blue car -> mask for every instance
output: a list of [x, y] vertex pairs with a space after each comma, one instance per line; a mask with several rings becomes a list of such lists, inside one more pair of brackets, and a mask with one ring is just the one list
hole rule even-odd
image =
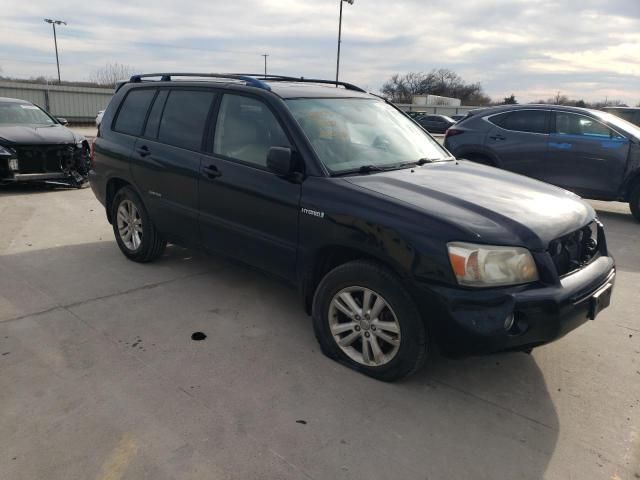
[[501, 168], [559, 186], [585, 197], [600, 200], [629, 202], [634, 217], [640, 221], [640, 127], [609, 113], [574, 107], [546, 105], [517, 105], [494, 107], [473, 111], [463, 120], [447, 131], [444, 145], [454, 156]]

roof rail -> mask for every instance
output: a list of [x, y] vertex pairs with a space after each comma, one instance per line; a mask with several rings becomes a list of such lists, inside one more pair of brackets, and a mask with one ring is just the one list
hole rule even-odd
[[346, 89], [360, 92], [367, 93], [364, 89], [350, 83], [339, 81], [309, 78], [275, 75], [268, 74], [266, 75], [262, 74], [240, 73], [235, 75], [258, 78], [263, 81], [286, 81], [295, 82], [314, 83], [341, 86]]
[[[149, 74], [138, 74], [130, 77], [129, 82], [134, 83], [139, 83], [145, 78], [160, 77], [160, 81], [171, 81], [173, 77], [200, 77], [225, 79], [245, 82], [246, 85], [267, 90], [271, 90], [270, 86], [264, 82], [271, 81], [284, 81], [323, 84], [341, 86], [348, 90], [366, 93], [365, 90], [355, 85], [345, 82], [329, 80], [290, 76], [238, 73], [220, 74], [222, 73], [151, 73]], [[122, 85], [118, 85], [116, 89], [117, 90]]]
[[271, 90], [271, 88], [265, 83], [251, 76], [246, 75], [234, 74], [204, 73], [184, 73], [179, 72], [175, 73], [161, 73], [139, 74], [131, 76], [128, 82], [137, 83], [141, 82], [143, 78], [156, 77], [160, 77], [160, 81], [171, 81], [173, 77], [200, 77], [225, 79], [239, 81], [244, 81], [246, 85], [267, 90]]

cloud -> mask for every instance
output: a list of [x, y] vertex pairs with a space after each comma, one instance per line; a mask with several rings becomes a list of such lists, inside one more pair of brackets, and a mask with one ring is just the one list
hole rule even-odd
[[[514, 93], [520, 101], [530, 101], [553, 96], [557, 92], [590, 100], [617, 97], [634, 104], [640, 101], [640, 2], [636, 0], [481, 0], [393, 0], [356, 0], [354, 5], [344, 4], [341, 78], [376, 90], [391, 74], [451, 67], [470, 82], [480, 81], [491, 96], [499, 97]], [[58, 30], [62, 76], [67, 79], [87, 79], [94, 70], [109, 62], [128, 64], [141, 71], [175, 70], [192, 71], [263, 71], [262, 53], [269, 53], [269, 71], [276, 73], [334, 78], [338, 6], [336, 0], [208, 0], [139, 0], [134, 3], [121, 0], [67, 0], [52, 7], [50, 0], [9, 1], [0, 20], [0, 64], [4, 74], [20, 76], [56, 75], [51, 28], [41, 18], [53, 15], [69, 22]]]

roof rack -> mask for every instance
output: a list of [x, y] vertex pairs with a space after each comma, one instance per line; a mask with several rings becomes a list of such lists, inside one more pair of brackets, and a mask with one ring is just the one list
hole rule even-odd
[[[276, 82], [283, 81], [323, 84], [341, 86], [348, 90], [356, 91], [366, 93], [366, 91], [355, 85], [345, 82], [301, 77], [297, 77], [274, 75], [235, 73], [224, 74], [220, 73], [152, 73], [148, 74], [139, 74], [131, 76], [129, 80], [130, 83], [141, 83], [145, 78], [160, 77], [160, 81], [172, 81], [172, 77], [199, 77], [221, 79], [231, 80], [245, 82], [246, 85], [271, 91], [271, 87], [265, 82], [270, 81]], [[117, 84], [116, 91], [123, 85], [128, 82], [123, 82]]]
[[271, 89], [267, 84], [251, 76], [235, 74], [203, 73], [181, 73], [162, 73], [140, 74], [131, 76], [128, 82], [137, 83], [141, 82], [143, 78], [160, 77], [160, 81], [171, 81], [173, 77], [200, 77], [225, 79], [239, 81], [244, 81], [247, 85], [267, 90]]
[[284, 81], [297, 82], [312, 83], [334, 85], [341, 86], [346, 89], [360, 92], [367, 93], [364, 89], [350, 83], [339, 81], [319, 79], [276, 75], [267, 74], [267, 75], [262, 74], [240, 73], [235, 75], [246, 76], [254, 78], [258, 78], [263, 81]]

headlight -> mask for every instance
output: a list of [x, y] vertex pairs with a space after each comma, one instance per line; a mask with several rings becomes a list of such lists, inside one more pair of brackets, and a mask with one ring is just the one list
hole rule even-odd
[[482, 245], [458, 242], [452, 242], [447, 244], [450, 262], [459, 284], [467, 286], [480, 287], [502, 286], [529, 283], [539, 279], [536, 265], [530, 252], [526, 248]]
[[12, 150], [6, 147], [0, 146], [0, 156], [11, 156], [15, 153]]

